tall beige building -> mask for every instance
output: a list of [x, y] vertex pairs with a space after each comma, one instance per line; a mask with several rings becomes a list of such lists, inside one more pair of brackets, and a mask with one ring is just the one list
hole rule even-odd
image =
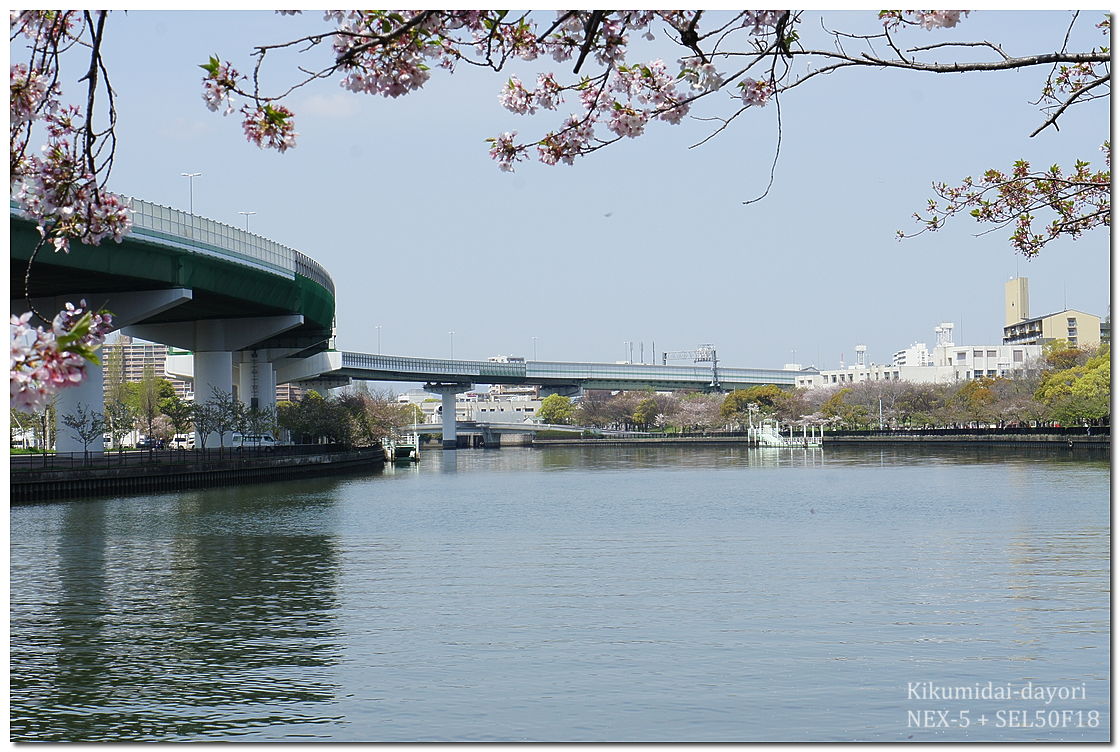
[[1028, 279], [1023, 277], [1015, 277], [1005, 283], [1005, 327], [1009, 327], [1029, 318]]
[[1027, 278], [1018, 277], [1005, 282], [1005, 320], [1003, 344], [1008, 345], [1044, 344], [1051, 340], [1066, 339], [1077, 348], [1090, 348], [1100, 346], [1101, 320], [1099, 316], [1073, 309], [1069, 309], [1037, 317], [1029, 317]]

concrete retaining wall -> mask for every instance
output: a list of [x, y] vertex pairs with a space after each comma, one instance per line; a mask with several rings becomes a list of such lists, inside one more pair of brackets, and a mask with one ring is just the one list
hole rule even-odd
[[281, 480], [285, 479], [377, 470], [385, 465], [385, 452], [380, 446], [367, 449], [321, 454], [284, 457], [254, 462], [248, 466], [243, 463], [214, 463], [202, 466], [140, 466], [106, 469], [82, 469], [13, 473], [10, 487], [12, 503], [32, 503], [51, 500], [66, 500], [92, 496], [147, 493]]

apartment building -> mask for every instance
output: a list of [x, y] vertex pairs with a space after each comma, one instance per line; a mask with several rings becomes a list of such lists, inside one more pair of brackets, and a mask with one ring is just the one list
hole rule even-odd
[[1028, 278], [1016, 277], [1005, 283], [1005, 322], [1003, 330], [1003, 343], [1009, 345], [1041, 345], [1053, 340], [1067, 339], [1076, 347], [1085, 348], [1098, 347], [1101, 342], [1102, 327], [1100, 317], [1074, 309], [1067, 309], [1054, 313], [1036, 317], [1029, 316]]

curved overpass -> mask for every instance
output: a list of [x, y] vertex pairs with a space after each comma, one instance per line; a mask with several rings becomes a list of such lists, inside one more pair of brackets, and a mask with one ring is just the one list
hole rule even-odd
[[[320, 265], [300, 252], [238, 228], [134, 198], [129, 200], [133, 229], [119, 244], [109, 241], [95, 247], [74, 242], [70, 254], [58, 253], [46, 245], [35, 255], [26, 291], [25, 273], [40, 238], [35, 223], [10, 203], [11, 312], [27, 310], [29, 296], [34, 309], [49, 317], [66, 303], [86, 299], [92, 309], [106, 308], [114, 314], [114, 326], [127, 334], [193, 352], [196, 399], [208, 401], [218, 394], [233, 393], [235, 384], [240, 400], [264, 408], [274, 403], [275, 382], [274, 361], [321, 352], [332, 346], [336, 296], [332, 279]], [[61, 391], [58, 405], [59, 415], [74, 414], [80, 404], [102, 411], [103, 371], [88, 365], [86, 378], [78, 385]], [[80, 451], [83, 447], [67, 431], [59, 433], [58, 451]]]
[[[93, 307], [125, 308], [124, 326], [162, 327], [163, 340], [138, 331], [137, 336], [192, 350], [199, 349], [194, 325], [200, 322], [221, 322], [222, 327], [238, 320], [283, 317], [301, 317], [295, 325], [230, 350], [279, 348], [312, 352], [326, 349], [333, 330], [335, 306], [334, 282], [321, 266], [300, 252], [238, 228], [134, 198], [129, 201], [134, 228], [119, 244], [107, 240], [97, 247], [74, 243], [70, 253], [57, 253], [48, 247], [41, 249], [32, 264], [29, 289], [37, 309], [46, 313], [55, 299], [85, 297]], [[15, 309], [25, 297], [24, 278], [28, 260], [39, 238], [35, 223], [11, 204], [11, 301]], [[129, 315], [131, 293], [162, 291], [164, 301], [178, 300], [174, 304], [139, 318]]]

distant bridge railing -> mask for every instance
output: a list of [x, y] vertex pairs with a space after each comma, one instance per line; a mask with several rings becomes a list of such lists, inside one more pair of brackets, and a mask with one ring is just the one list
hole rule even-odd
[[[449, 382], [498, 383], [582, 384], [638, 382], [683, 387], [710, 384], [712, 377], [711, 369], [703, 366], [576, 362], [528, 361], [508, 362], [420, 358], [342, 351], [340, 368], [394, 374], [405, 380], [408, 375], [421, 375], [426, 379], [437, 380], [444, 376]], [[726, 368], [718, 371], [719, 383], [729, 385], [769, 383], [793, 386], [796, 372], [772, 369]]]
[[366, 353], [342, 351], [342, 367], [402, 373], [421, 373], [435, 376], [446, 375], [451, 382], [466, 377], [485, 383], [486, 377], [517, 378], [524, 378], [526, 374], [525, 363], [509, 363], [486, 361], [452, 360], [380, 355]]

